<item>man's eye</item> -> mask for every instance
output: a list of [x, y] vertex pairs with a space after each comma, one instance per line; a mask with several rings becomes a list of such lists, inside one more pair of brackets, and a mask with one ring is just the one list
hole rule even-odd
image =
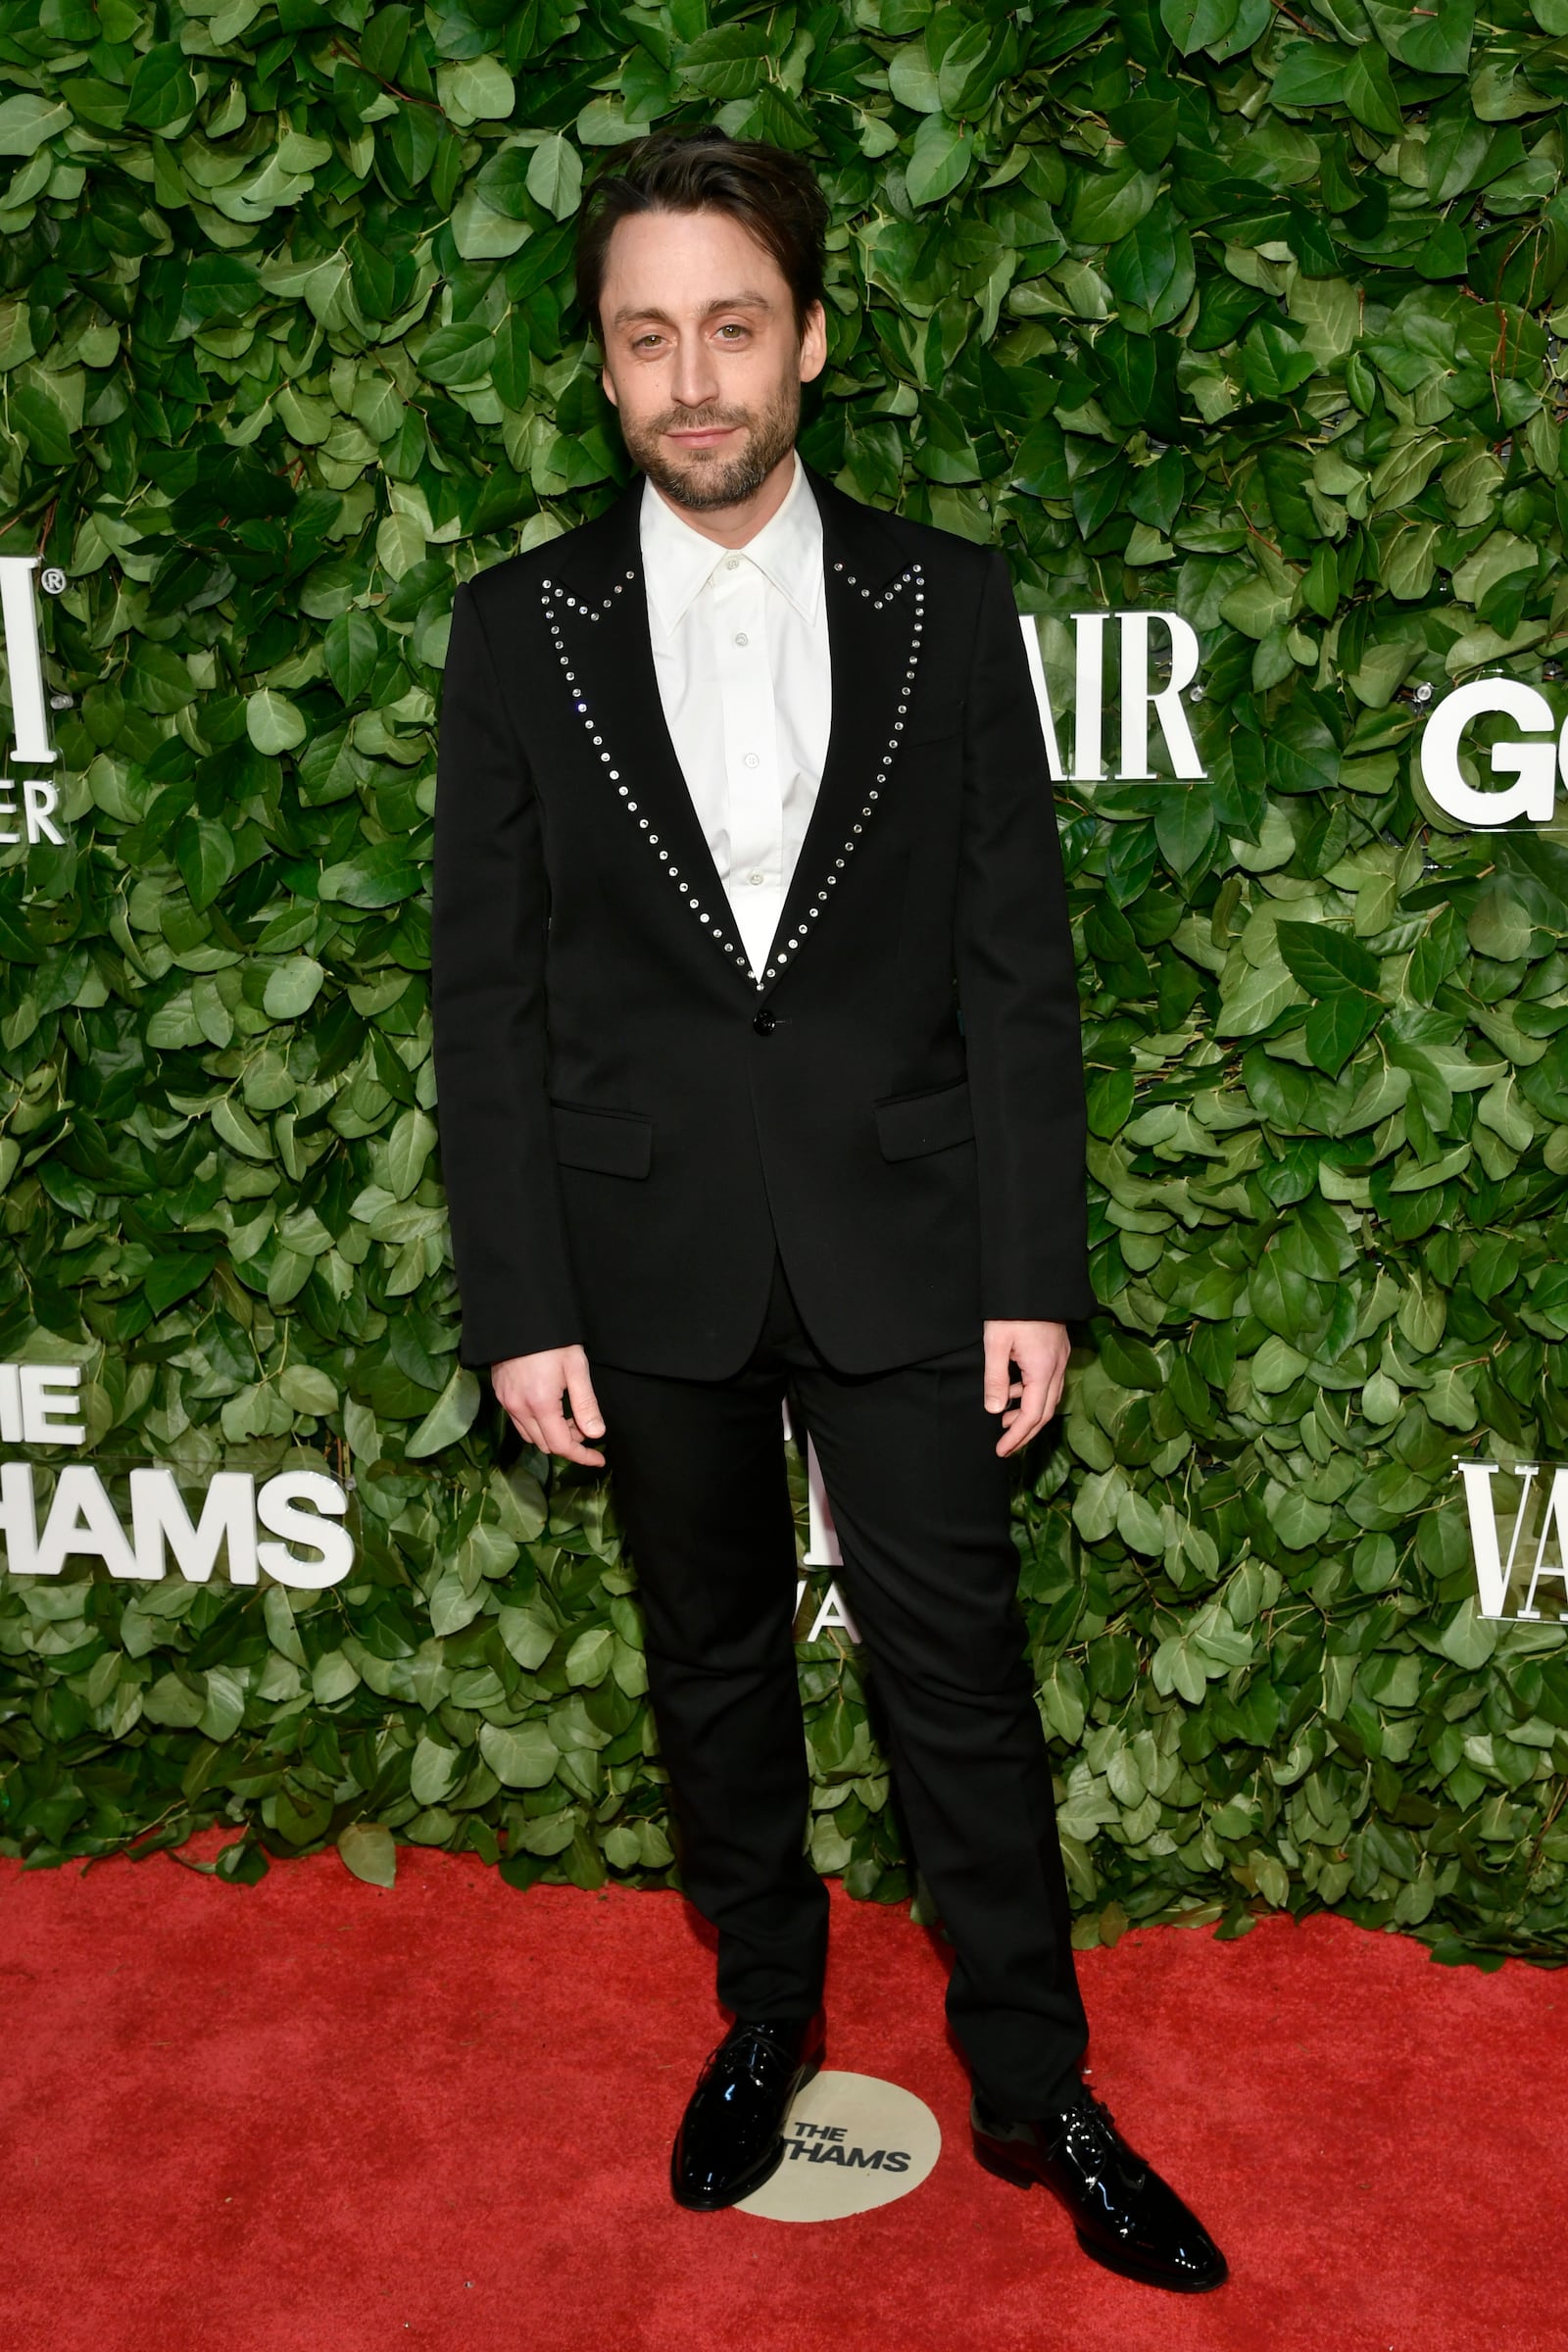
[[735, 338], [743, 337], [746, 332], [745, 327], [739, 323], [731, 322], [720, 327], [718, 331], [720, 335]]

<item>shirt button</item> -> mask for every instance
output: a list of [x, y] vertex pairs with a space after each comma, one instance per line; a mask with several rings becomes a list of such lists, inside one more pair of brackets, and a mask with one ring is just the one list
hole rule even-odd
[[761, 886], [765, 880], [764, 874], [759, 870], [748, 875], [748, 882], [753, 886]]
[[738, 632], [733, 640], [737, 647], [744, 648], [749, 644], [749, 638], [746, 632]]
[[754, 1031], [760, 1035], [769, 1035], [776, 1026], [776, 1016], [771, 1008], [763, 1007], [755, 1015], [753, 1023]]
[[727, 559], [724, 566], [727, 570], [732, 572], [739, 567], [739, 559], [734, 557]]
[[757, 769], [760, 764], [760, 757], [753, 752], [744, 756], [744, 764], [749, 769]]

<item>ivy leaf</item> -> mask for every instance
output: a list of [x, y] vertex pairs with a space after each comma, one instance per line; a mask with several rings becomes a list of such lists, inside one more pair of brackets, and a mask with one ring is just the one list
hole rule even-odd
[[1069, 235], [1082, 244], [1110, 244], [1127, 235], [1154, 204], [1158, 193], [1157, 177], [1129, 165], [1104, 173], [1086, 173], [1069, 217]]
[[298, 956], [277, 966], [268, 975], [263, 1000], [264, 1010], [275, 1021], [292, 1020], [304, 1014], [316, 1001], [325, 977], [323, 966], [309, 956]]
[[480, 1392], [478, 1380], [472, 1372], [460, 1367], [454, 1373], [437, 1400], [409, 1439], [406, 1449], [409, 1459], [422, 1459], [441, 1451], [461, 1439], [471, 1425], [478, 1410]]
[[463, 130], [481, 121], [505, 121], [512, 116], [515, 99], [514, 83], [497, 59], [489, 55], [480, 55], [439, 68], [435, 80], [442, 110], [453, 123]]
[[396, 1120], [387, 1145], [385, 1165], [388, 1185], [396, 1199], [405, 1199], [415, 1190], [420, 1180], [436, 1141], [434, 1122], [420, 1109], [407, 1109]]
[[564, 134], [555, 134], [535, 147], [527, 170], [526, 182], [528, 192], [536, 202], [561, 220], [571, 217], [579, 206], [582, 183], [581, 158]]
[[369, 909], [392, 906], [420, 889], [420, 876], [411, 860], [406, 843], [388, 841], [362, 849], [349, 858], [322, 870], [318, 886], [320, 899]]
[[305, 740], [307, 728], [303, 712], [283, 695], [271, 689], [261, 689], [248, 698], [246, 709], [246, 726], [251, 741], [258, 751], [272, 756], [295, 748]]
[[126, 125], [164, 132], [191, 117], [197, 104], [196, 88], [183, 51], [174, 43], [156, 44], [142, 56], [131, 78], [128, 106], [123, 120]]
[[63, 103], [31, 91], [24, 91], [0, 103], [0, 156], [30, 156], [49, 139], [65, 129], [71, 120], [70, 109]]
[[1345, 100], [1350, 114], [1368, 128], [1387, 136], [1396, 136], [1403, 129], [1402, 118], [1393, 87], [1387, 56], [1380, 46], [1367, 41], [1352, 51], [1345, 73]]
[[702, 33], [675, 52], [673, 61], [680, 77], [705, 96], [717, 102], [752, 96], [760, 84], [768, 45], [766, 29], [756, 24], [726, 24]]
[[1384, 1009], [1372, 998], [1353, 994], [1329, 995], [1311, 1007], [1305, 1023], [1305, 1042], [1314, 1065], [1334, 1078], [1352, 1054], [1365, 1041], [1380, 1021]]
[[1337, 43], [1302, 40], [1285, 44], [1270, 88], [1271, 104], [1306, 110], [1346, 102], [1348, 72], [1352, 52]]
[[910, 201], [919, 207], [932, 204], [952, 193], [966, 177], [974, 155], [969, 135], [958, 130], [939, 115], [926, 116], [916, 131], [905, 180]]
[[214, 1261], [206, 1256], [184, 1253], [155, 1258], [142, 1279], [143, 1292], [156, 1318], [202, 1286], [211, 1276]]
[[1278, 925], [1276, 934], [1281, 954], [1291, 974], [1315, 997], [1322, 998], [1360, 992], [1375, 997], [1380, 979], [1377, 959], [1360, 941], [1323, 925], [1285, 921]]
[[1105, 270], [1112, 288], [1121, 299], [1149, 312], [1154, 309], [1174, 277], [1176, 267], [1176, 248], [1173, 220], [1163, 206], [1147, 214], [1111, 250]]
[[1241, 350], [1248, 387], [1256, 399], [1284, 399], [1309, 379], [1317, 366], [1312, 356], [1279, 322], [1260, 318], [1249, 328]]
[[1161, 24], [1181, 54], [1186, 56], [1222, 42], [1232, 29], [1238, 14], [1239, 0], [1160, 0], [1159, 15]]
[[391, 1832], [379, 1823], [355, 1822], [345, 1825], [337, 1838], [337, 1849], [351, 1875], [369, 1885], [391, 1888], [396, 1881], [396, 1845]]
[[602, 1681], [609, 1670], [613, 1648], [612, 1629], [600, 1627], [586, 1630], [574, 1641], [566, 1655], [564, 1669], [567, 1683], [576, 1688], [593, 1687]]
[[199, 912], [214, 903], [235, 870], [236, 857], [234, 841], [227, 829], [216, 821], [189, 816], [181, 821], [174, 838], [174, 855], [193, 907]]
[[505, 1788], [544, 1788], [554, 1780], [562, 1756], [542, 1722], [529, 1722], [510, 1727], [486, 1721], [479, 1726], [478, 1744], [485, 1761]]
[[1178, 106], [1172, 101], [1142, 97], [1107, 109], [1105, 120], [1114, 136], [1123, 142], [1137, 167], [1145, 172], [1157, 172], [1175, 146], [1179, 118]]
[[925, 41], [921, 39], [902, 44], [894, 53], [889, 65], [889, 84], [892, 95], [899, 104], [918, 114], [940, 114], [942, 107], [936, 73], [930, 62]]
[[365, 696], [372, 677], [380, 642], [374, 621], [364, 612], [352, 610], [333, 618], [324, 635], [323, 651], [327, 673], [345, 706], [354, 706]]

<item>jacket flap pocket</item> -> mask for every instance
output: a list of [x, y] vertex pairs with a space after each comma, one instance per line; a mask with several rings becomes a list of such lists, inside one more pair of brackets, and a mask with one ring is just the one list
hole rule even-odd
[[640, 1114], [606, 1111], [553, 1102], [552, 1108], [558, 1160], [564, 1165], [629, 1178], [645, 1178], [650, 1171], [653, 1141], [653, 1121]]
[[882, 1155], [891, 1160], [919, 1156], [970, 1141], [974, 1132], [971, 1099], [967, 1079], [937, 1090], [879, 1102], [874, 1108]]
[[929, 742], [944, 740], [956, 735], [961, 731], [964, 717], [964, 707], [961, 701], [951, 701], [945, 704], [918, 706], [906, 722], [902, 741], [905, 750]]

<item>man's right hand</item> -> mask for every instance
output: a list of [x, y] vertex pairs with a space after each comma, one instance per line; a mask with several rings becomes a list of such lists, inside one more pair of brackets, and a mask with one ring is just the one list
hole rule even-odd
[[583, 1441], [604, 1437], [605, 1425], [592, 1388], [585, 1349], [578, 1344], [507, 1359], [492, 1366], [492, 1383], [496, 1396], [523, 1440], [545, 1451], [586, 1466], [604, 1466], [605, 1455]]

